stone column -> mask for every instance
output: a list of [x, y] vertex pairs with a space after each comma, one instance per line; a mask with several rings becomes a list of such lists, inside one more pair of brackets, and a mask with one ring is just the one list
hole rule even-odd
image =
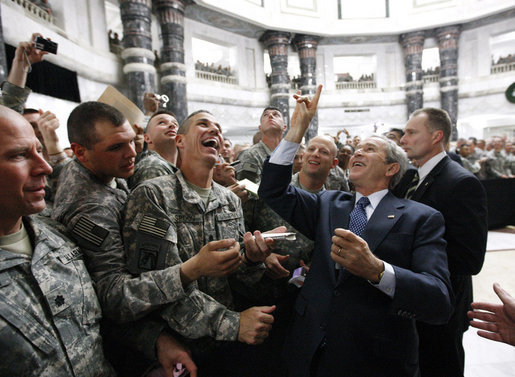
[[289, 112], [289, 100], [290, 80], [288, 76], [288, 48], [291, 38], [291, 33], [276, 31], [268, 31], [260, 38], [268, 50], [272, 69], [271, 78], [271, 105], [278, 107], [281, 111], [283, 118], [289, 130], [290, 117]]
[[6, 80], [8, 75], [7, 70], [7, 62], [3, 34], [3, 30], [1, 14], [1, 5], [0, 7], [0, 83]]
[[414, 111], [423, 107], [423, 82], [422, 59], [422, 55], [425, 36], [425, 31], [417, 31], [400, 35], [400, 43], [402, 47], [404, 55], [404, 62], [406, 74], [406, 89], [407, 111], [408, 118]]
[[124, 61], [123, 71], [127, 78], [129, 90], [129, 98], [141, 109], [143, 109], [143, 96], [146, 91], [155, 91], [155, 81], [156, 71], [154, 65], [154, 55], [152, 51], [151, 20], [151, 0], [120, 0], [121, 19], [123, 24], [123, 45], [124, 49], [121, 55]]
[[[315, 93], [317, 84], [316, 81], [316, 55], [319, 37], [307, 35], [297, 34], [293, 41], [299, 56], [301, 75], [300, 88], [303, 95], [312, 95]], [[318, 116], [316, 113], [306, 133], [305, 138], [306, 143], [318, 134]]]
[[163, 44], [160, 57], [161, 91], [171, 99], [168, 105], [169, 109], [175, 113], [180, 125], [185, 120], [188, 114], [186, 88], [186, 67], [184, 63], [184, 11], [188, 1], [186, 0], [154, 0], [156, 15], [160, 24], [162, 40]]
[[441, 108], [449, 113], [452, 123], [451, 141], [457, 141], [458, 135], [456, 126], [458, 111], [458, 77], [457, 73], [458, 61], [458, 43], [460, 32], [460, 26], [448, 26], [435, 29], [435, 38], [438, 40], [440, 61], [440, 79], [439, 77]]

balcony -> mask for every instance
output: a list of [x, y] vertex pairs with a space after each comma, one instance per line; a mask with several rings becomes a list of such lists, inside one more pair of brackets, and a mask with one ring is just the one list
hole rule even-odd
[[510, 62], [508, 63], [496, 64], [491, 66], [491, 71], [490, 69], [491, 74], [496, 74], [508, 72], [513, 71], [515, 71], [515, 62]]
[[55, 20], [54, 16], [49, 13], [44, 9], [40, 8], [30, 1], [26, 0], [10, 0], [10, 2], [15, 4], [19, 6], [24, 9], [25, 13], [33, 16], [55, 25]]
[[233, 85], [237, 85], [238, 84], [238, 80], [237, 78], [233, 76], [229, 76], [221, 74], [210, 72], [205, 71], [195, 70], [195, 77], [199, 79], [210, 81], [227, 84]]
[[348, 81], [344, 82], [336, 82], [336, 90], [357, 89], [373, 89], [377, 87], [377, 85], [375, 81]]
[[431, 74], [429, 75], [423, 75], [423, 81], [424, 85], [430, 84], [433, 83], [438, 83], [439, 81], [439, 74]]

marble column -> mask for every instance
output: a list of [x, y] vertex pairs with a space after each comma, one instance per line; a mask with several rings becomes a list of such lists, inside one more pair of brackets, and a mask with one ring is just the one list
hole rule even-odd
[[[312, 95], [315, 93], [317, 84], [316, 81], [316, 55], [319, 37], [308, 35], [298, 34], [292, 39], [299, 56], [300, 68], [301, 69], [300, 88], [303, 95]], [[316, 113], [306, 133], [305, 138], [306, 143], [318, 134], [318, 116]]]
[[271, 105], [278, 107], [281, 111], [283, 118], [289, 130], [289, 100], [290, 80], [288, 76], [288, 48], [291, 38], [291, 33], [278, 31], [267, 31], [260, 39], [268, 50], [269, 54], [272, 71], [271, 76]]
[[3, 35], [3, 30], [1, 12], [1, 5], [0, 7], [0, 83], [6, 80], [8, 75], [7, 70], [7, 64], [5, 48], [4, 40]]
[[441, 108], [448, 112], [452, 122], [452, 129], [450, 141], [457, 141], [458, 135], [456, 126], [458, 111], [458, 76], [457, 72], [458, 66], [458, 44], [460, 32], [460, 26], [453, 25], [435, 29], [435, 37], [439, 45], [440, 67], [440, 79], [439, 77]]
[[123, 45], [124, 49], [121, 54], [124, 61], [123, 71], [127, 79], [129, 91], [129, 99], [135, 103], [141, 109], [143, 109], [143, 97], [145, 92], [150, 91], [155, 92], [155, 81], [156, 71], [154, 65], [154, 55], [152, 51], [151, 20], [151, 0], [120, 0], [121, 19], [123, 24]]
[[423, 82], [422, 59], [422, 55], [425, 36], [425, 31], [417, 31], [400, 35], [400, 43], [402, 47], [404, 55], [404, 61], [406, 76], [406, 85], [407, 117], [409, 117], [414, 111], [423, 107]]
[[180, 125], [185, 120], [188, 115], [186, 87], [186, 67], [184, 63], [184, 13], [185, 7], [189, 2], [185, 0], [154, 0], [156, 15], [160, 24], [162, 40], [163, 45], [161, 49], [160, 60], [161, 63], [159, 68], [161, 77], [160, 81], [162, 93], [167, 95], [170, 99], [167, 107], [175, 113]]

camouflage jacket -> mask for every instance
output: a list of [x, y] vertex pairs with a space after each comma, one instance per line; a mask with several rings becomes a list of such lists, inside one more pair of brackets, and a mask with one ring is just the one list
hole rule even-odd
[[85, 254], [85, 261], [89, 272], [96, 285], [97, 293], [105, 316], [119, 322], [124, 322], [137, 319], [160, 306], [173, 301], [181, 297], [181, 292], [173, 289], [174, 272], [170, 269], [143, 274], [135, 278], [127, 272], [125, 261], [125, 253], [121, 234], [122, 226], [122, 211], [128, 195], [127, 185], [123, 179], [116, 179], [117, 188], [113, 188], [101, 182], [87, 169], [75, 159], [63, 169], [60, 177], [52, 214], [53, 218], [65, 225]]
[[16, 111], [21, 114], [23, 111], [25, 102], [26, 102], [28, 97], [31, 92], [30, 88], [22, 88], [15, 85], [7, 81], [4, 81], [1, 86], [2, 92], [2, 96], [0, 96], [0, 104], [10, 108]]
[[76, 245], [36, 217], [24, 218], [24, 223], [34, 248], [33, 257], [0, 249], [0, 358], [0, 376], [46, 376], [50, 377], [89, 376], [114, 376], [114, 372], [104, 357], [101, 337], [99, 333], [99, 321], [101, 317], [101, 310], [90, 278], [82, 260], [82, 254]]
[[238, 158], [241, 163], [241, 167], [237, 173], [237, 180], [248, 179], [256, 183], [260, 183], [263, 164], [264, 161], [272, 152], [268, 146], [262, 141], [250, 147], [249, 149], [242, 151]]
[[[220, 340], [236, 340], [239, 329], [239, 313], [231, 310], [233, 306], [233, 297], [228, 277], [203, 277], [183, 288], [180, 276], [180, 267], [182, 262], [191, 258], [206, 244], [211, 241], [232, 238], [239, 240], [244, 232], [243, 217], [239, 198], [227, 189], [213, 182], [207, 209], [197, 192], [190, 188], [180, 170], [176, 174], [160, 177], [145, 181], [138, 185], [130, 195], [128, 200], [123, 235], [127, 253], [128, 265], [131, 272], [136, 273], [169, 267], [174, 270], [173, 280], [169, 285], [184, 295], [181, 299], [162, 310], [162, 317], [167, 320], [171, 328], [188, 338], [197, 338], [207, 336]], [[264, 269], [263, 263], [253, 267], [243, 266], [235, 273], [233, 277], [248, 284], [252, 284], [261, 279]]]
[[343, 169], [337, 165], [337, 166], [329, 171], [329, 174], [325, 184], [326, 189], [331, 190], [338, 190], [343, 191], [350, 192], [348, 178], [345, 173]]
[[134, 174], [128, 179], [128, 185], [131, 190], [135, 188], [140, 182], [153, 178], [174, 173], [177, 171], [177, 167], [163, 158], [158, 153], [149, 150], [139, 161], [135, 166]]

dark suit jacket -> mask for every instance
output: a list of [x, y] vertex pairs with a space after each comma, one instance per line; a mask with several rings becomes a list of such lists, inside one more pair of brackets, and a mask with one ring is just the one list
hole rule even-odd
[[319, 371], [319, 376], [413, 376], [418, 369], [418, 339], [415, 327], [415, 319], [437, 324], [447, 322], [451, 312], [450, 286], [445, 249], [443, 219], [440, 213], [424, 205], [395, 197], [389, 192], [381, 201], [368, 222], [363, 236], [375, 256], [393, 265], [396, 281], [395, 296], [391, 298], [364, 279], [351, 274], [344, 269], [336, 280], [334, 262], [330, 256], [331, 238], [336, 227], [348, 228], [349, 214], [354, 205], [354, 197], [348, 193], [336, 191], [324, 191], [315, 195], [290, 186], [291, 166], [270, 165], [266, 160], [259, 192], [260, 197], [287, 221], [316, 242], [311, 268], [296, 303], [294, 319], [285, 347], [285, 356], [290, 375], [297, 377], [308, 376], [312, 359], [322, 342], [326, 343]]
[[[432, 170], [416, 190], [411, 199], [429, 206], [441, 212], [444, 217], [446, 230], [444, 237], [447, 242], [447, 251], [450, 275], [474, 275], [480, 272], [483, 264], [486, 249], [487, 233], [487, 216], [486, 193], [479, 180], [471, 173], [451, 160], [449, 157], [444, 157]], [[404, 197], [413, 176], [414, 171], [405, 174], [401, 181], [394, 189], [394, 194], [399, 197]]]

